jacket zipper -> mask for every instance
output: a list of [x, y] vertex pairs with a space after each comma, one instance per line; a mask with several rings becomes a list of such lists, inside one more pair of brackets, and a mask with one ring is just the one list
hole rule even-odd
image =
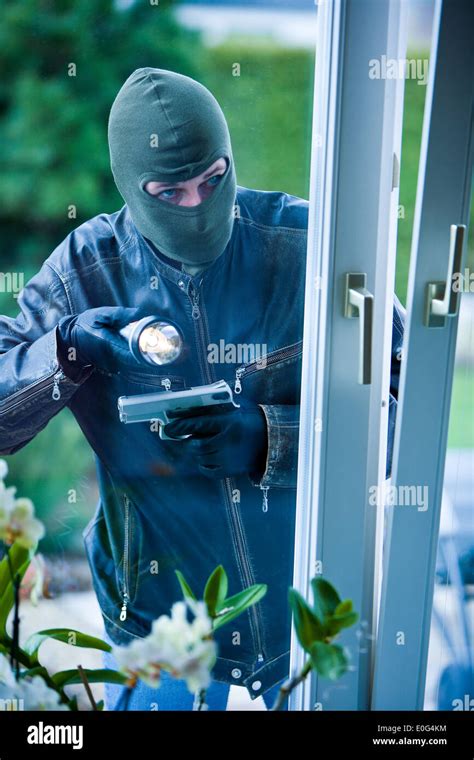
[[[228, 477], [223, 479], [223, 487], [226, 506], [231, 519], [231, 524], [238, 549], [237, 556], [245, 581], [249, 587], [254, 584], [254, 580], [245, 550], [245, 535], [238, 510], [232, 499], [232, 479]], [[192, 308], [192, 315], [197, 327], [200, 346], [204, 355], [207, 344], [205, 329], [203, 322], [201, 310], [199, 306], [200, 296], [199, 292], [191, 281], [190, 285]], [[258, 652], [257, 658], [259, 662], [264, 661], [263, 647], [261, 635], [261, 612], [253, 605], [249, 610], [251, 627]], [[204, 378], [211, 384], [213, 380], [210, 372], [208, 361], [202, 360], [201, 351], [197, 351]], [[200, 288], [203, 281], [201, 277], [198, 288]]]
[[[245, 555], [245, 538], [243, 528], [237, 508], [232, 499], [232, 479], [228, 477], [224, 479], [224, 491], [228, 508], [233, 522], [236, 540], [237, 540], [239, 553], [240, 553], [241, 565], [245, 580], [248, 586], [253, 585], [254, 581], [252, 574]], [[260, 612], [256, 610], [255, 604], [249, 608], [252, 622], [253, 619], [254, 636], [257, 643], [258, 653], [258, 661], [264, 661], [263, 646], [260, 631]]]
[[53, 384], [52, 399], [58, 401], [61, 397], [61, 393], [59, 385], [60, 380], [66, 378], [64, 373], [61, 369], [53, 375]]
[[[295, 344], [277, 350], [266, 355], [264, 364], [262, 364], [262, 358], [241, 365], [236, 369], [235, 374], [234, 393], [239, 395], [242, 391], [242, 380], [244, 376], [263, 369], [272, 364], [290, 357], [299, 353], [302, 348], [302, 340]], [[269, 486], [259, 485], [262, 492], [262, 512], [268, 512], [268, 496]]]
[[46, 377], [36, 381], [28, 386], [12, 394], [6, 403], [0, 407], [0, 415], [4, 414], [10, 411], [18, 405], [26, 398], [33, 397], [41, 392], [45, 388], [52, 385], [52, 396], [53, 400], [59, 400], [61, 396], [59, 385], [60, 380], [65, 379], [65, 375], [62, 369], [60, 369]]
[[[192, 297], [191, 295], [192, 305], [192, 319], [196, 320], [200, 319], [201, 313], [200, 315], [199, 300], [199, 291], [195, 287], [193, 283], [191, 283]], [[202, 283], [202, 278], [198, 286], [200, 287]]]
[[[192, 316], [195, 322], [199, 340], [199, 348], [203, 348], [203, 354], [205, 354], [206, 346], [206, 338], [205, 327], [203, 323], [201, 311], [199, 305], [200, 295], [193, 282], [191, 280], [190, 287], [190, 295], [192, 306]], [[214, 382], [209, 369], [209, 363], [201, 355], [201, 351], [198, 351], [198, 356], [201, 370], [204, 377], [208, 383]], [[203, 279], [201, 279], [198, 288], [202, 286]]]
[[129, 562], [130, 540], [130, 501], [127, 495], [123, 493], [124, 509], [124, 537], [123, 560], [123, 575], [122, 598], [122, 606], [120, 614], [120, 619], [123, 623], [127, 617], [127, 608], [130, 600], [129, 587]]
[[[278, 349], [263, 357], [241, 365], [236, 369], [235, 374], [234, 393], [239, 394], [242, 392], [242, 379], [244, 376], [263, 369], [272, 364], [281, 360], [292, 357], [300, 352], [302, 348], [302, 341], [290, 346]], [[262, 365], [262, 358], [266, 360]]]

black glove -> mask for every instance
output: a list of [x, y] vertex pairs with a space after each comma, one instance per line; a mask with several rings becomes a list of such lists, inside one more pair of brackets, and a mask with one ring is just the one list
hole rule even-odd
[[137, 361], [129, 350], [128, 342], [118, 332], [121, 328], [143, 316], [138, 308], [114, 307], [100, 307], [87, 310], [79, 315], [67, 316], [62, 318], [57, 325], [58, 347], [58, 359], [66, 374], [74, 379], [78, 378], [86, 367], [91, 366], [112, 373], [118, 373], [120, 365], [137, 366]]
[[183, 448], [183, 453], [195, 460], [199, 472], [210, 478], [217, 479], [247, 473], [260, 477], [265, 471], [268, 444], [266, 419], [263, 410], [256, 404], [242, 402], [240, 407], [224, 413], [216, 414], [201, 414], [185, 417], [167, 424], [164, 429], [167, 435], [175, 437], [191, 433], [191, 438], [182, 440], [175, 445]]

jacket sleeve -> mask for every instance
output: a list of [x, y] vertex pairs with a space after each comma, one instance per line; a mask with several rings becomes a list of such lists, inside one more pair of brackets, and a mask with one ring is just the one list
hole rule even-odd
[[75, 378], [76, 382], [66, 376], [58, 360], [56, 326], [61, 317], [71, 313], [66, 291], [59, 275], [47, 260], [36, 275], [32, 277], [20, 292], [18, 299], [19, 314], [14, 318], [0, 315], [0, 455], [13, 454], [34, 438], [37, 433], [45, 427], [49, 420], [63, 408], [90, 373], [90, 369], [80, 378]]
[[[262, 476], [249, 475], [252, 484], [261, 488], [267, 487], [296, 487], [297, 477], [300, 405], [270, 405], [260, 404], [265, 414], [267, 424], [268, 444], [266, 467]], [[388, 441], [387, 454], [386, 477], [390, 476], [391, 470], [395, 424], [401, 363], [402, 356], [401, 352], [403, 339], [406, 311], [394, 293], [394, 299], [392, 331], [391, 368], [389, 407]]]

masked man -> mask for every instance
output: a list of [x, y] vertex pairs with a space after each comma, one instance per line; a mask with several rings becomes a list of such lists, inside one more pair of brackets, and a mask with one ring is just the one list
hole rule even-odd
[[[288, 674], [291, 622], [287, 591], [292, 582], [308, 201], [285, 193], [257, 191], [238, 186], [227, 123], [217, 101], [205, 87], [188, 77], [158, 68], [137, 69], [121, 87], [111, 109], [108, 133], [112, 173], [126, 204], [114, 214], [100, 214], [76, 228], [53, 252], [19, 295], [20, 316], [0, 319], [1, 382], [0, 453], [11, 454], [24, 446], [65, 406], [70, 408], [95, 454], [100, 500], [83, 537], [109, 641], [122, 645], [148, 634], [152, 622], [182, 596], [175, 570], [180, 570], [199, 595], [211, 571], [222, 563], [229, 577], [229, 595], [256, 583], [269, 584], [264, 599], [215, 633], [219, 653], [212, 679], [228, 691], [230, 684], [246, 686], [252, 699], [269, 693]], [[195, 387], [222, 379], [228, 382], [241, 406], [230, 413], [189, 417], [166, 426], [169, 436], [190, 435], [186, 440], [162, 440], [149, 423], [123, 425], [116, 409], [118, 396]], [[180, 326], [186, 351], [171, 367], [152, 367], [136, 363], [118, 329], [143, 315], [157, 315]], [[395, 296], [393, 324], [388, 473], [390, 469], [404, 312]], [[183, 700], [172, 709], [183, 709]]]

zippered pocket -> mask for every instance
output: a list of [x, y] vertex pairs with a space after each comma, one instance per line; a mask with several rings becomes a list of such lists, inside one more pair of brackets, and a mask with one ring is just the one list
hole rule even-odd
[[109, 619], [116, 620], [117, 616], [117, 588], [120, 595], [120, 580], [117, 570], [118, 563], [114, 558], [111, 542], [112, 537], [109, 532], [102, 499], [99, 499], [96, 510], [83, 532], [85, 554], [89, 565], [92, 583], [100, 608]]
[[[258, 359], [241, 365], [236, 369], [235, 373], [234, 394], [239, 395], [242, 391], [244, 378], [255, 373], [284, 362], [297, 356], [302, 355], [303, 341], [301, 340], [295, 343], [275, 350]], [[262, 511], [266, 513], [269, 507], [269, 486], [260, 484], [259, 487], [262, 493]]]
[[130, 588], [131, 576], [130, 570], [131, 558], [132, 527], [131, 522], [131, 502], [127, 494], [123, 493], [122, 497], [124, 508], [124, 536], [123, 545], [122, 568], [122, 586], [121, 590], [122, 604], [120, 615], [120, 619], [123, 623], [127, 617], [127, 610], [131, 600], [131, 592]]
[[170, 374], [159, 374], [161, 375], [143, 372], [128, 371], [120, 375], [123, 380], [131, 383], [143, 386], [148, 386], [152, 387], [156, 390], [162, 389], [163, 391], [178, 390], [184, 390], [186, 387], [186, 383], [184, 377]]
[[12, 394], [4, 401], [0, 403], [0, 416], [9, 412], [16, 407], [23, 403], [24, 400], [33, 398], [49, 387], [53, 388], [51, 396], [53, 400], [59, 400], [61, 396], [59, 385], [60, 381], [66, 378], [62, 368], [49, 375], [34, 382], [22, 389]]
[[257, 359], [239, 366], [235, 371], [234, 393], [239, 395], [242, 391], [242, 382], [244, 378], [250, 374], [263, 370], [277, 363], [282, 362], [295, 356], [302, 354], [303, 340], [297, 342], [273, 351]]

